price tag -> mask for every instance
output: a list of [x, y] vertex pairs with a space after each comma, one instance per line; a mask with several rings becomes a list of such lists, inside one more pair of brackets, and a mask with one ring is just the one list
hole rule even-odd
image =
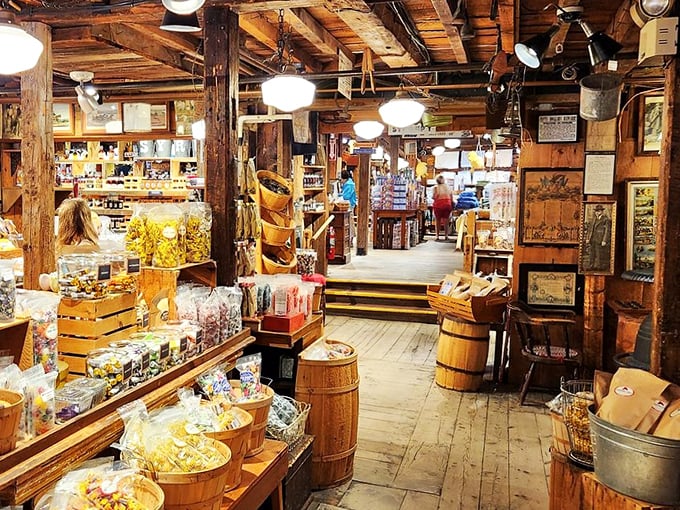
[[161, 344], [160, 353], [160, 360], [164, 360], [168, 358], [170, 354], [170, 349], [169, 342], [166, 342]]
[[141, 261], [139, 257], [133, 257], [127, 259], [127, 273], [130, 274], [135, 274], [140, 272], [141, 266]]
[[125, 381], [129, 380], [132, 375], [132, 370], [133, 366], [131, 361], [125, 363], [123, 369], [123, 380]]
[[188, 341], [187, 336], [185, 333], [184, 335], [180, 337], [180, 353], [182, 353], [186, 352], [188, 345]]
[[148, 196], [151, 197], [156, 197], [163, 196], [163, 192], [159, 190], [155, 190], [154, 192], [153, 190], [148, 192]]
[[98, 266], [97, 275], [97, 280], [100, 281], [110, 280], [111, 276], [111, 268], [110, 264], [102, 264]]
[[145, 371], [149, 368], [150, 364], [150, 354], [151, 353], [147, 352], [142, 355], [141, 366], [142, 364], [142, 370]]

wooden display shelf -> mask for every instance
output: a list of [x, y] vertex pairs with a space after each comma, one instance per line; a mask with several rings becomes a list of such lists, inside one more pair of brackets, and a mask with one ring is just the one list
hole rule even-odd
[[134, 210], [125, 208], [119, 209], [106, 208], [98, 207], [91, 207], [92, 211], [100, 215], [111, 216], [131, 216]]
[[169, 188], [153, 189], [143, 189], [107, 188], [79, 188], [79, 195], [104, 195], [115, 194], [125, 196], [149, 198], [167, 197], [168, 198], [186, 198], [189, 190], [183, 189], [173, 189]]
[[264, 443], [264, 451], [254, 456], [246, 458], [242, 466], [242, 476], [241, 483], [236, 489], [226, 492], [222, 501], [221, 510], [251, 510], [259, 508], [266, 500], [270, 498], [272, 510], [283, 510], [283, 493], [282, 482], [288, 470], [288, 445], [284, 442], [266, 439]]
[[20, 369], [24, 370], [33, 365], [33, 352], [31, 342], [26, 342], [30, 320], [28, 319], [13, 319], [15, 320], [4, 322], [0, 322], [0, 350], [9, 350], [13, 356], [15, 362], [19, 365]]
[[292, 332], [279, 332], [263, 330], [254, 331], [255, 341], [255, 345], [288, 349], [292, 349], [298, 347], [305, 348], [323, 335], [323, 316], [320, 314], [312, 314], [302, 327]]
[[13, 505], [21, 504], [45, 491], [62, 476], [81, 462], [94, 456], [119, 438], [123, 431], [123, 423], [116, 408], [141, 398], [149, 410], [177, 402], [177, 388], [193, 385], [196, 377], [212, 367], [226, 363], [232, 368], [237, 358], [242, 355], [244, 348], [255, 340], [250, 335], [250, 330], [246, 328], [223, 343], [210, 349], [196, 357], [106, 401], [81, 415], [32, 440], [19, 443], [16, 449], [0, 457], [0, 500]]

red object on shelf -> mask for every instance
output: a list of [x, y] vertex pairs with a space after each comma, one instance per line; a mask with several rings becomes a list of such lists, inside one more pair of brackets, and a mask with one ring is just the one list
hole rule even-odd
[[304, 325], [305, 321], [304, 313], [298, 313], [298, 314], [282, 316], [270, 315], [265, 315], [262, 320], [261, 325], [261, 329], [264, 330], [290, 333], [299, 329]]
[[329, 261], [335, 259], [335, 251], [336, 253], [335, 245], [336, 239], [334, 227], [330, 226], [328, 230], [328, 252], [327, 257]]

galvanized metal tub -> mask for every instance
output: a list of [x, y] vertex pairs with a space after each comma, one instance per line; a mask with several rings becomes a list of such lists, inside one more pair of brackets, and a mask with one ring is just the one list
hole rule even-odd
[[649, 503], [672, 506], [680, 505], [680, 440], [673, 440], [640, 433], [607, 422], [595, 415], [594, 406], [590, 405], [589, 410], [595, 473], [597, 477], [602, 483], [618, 492]]

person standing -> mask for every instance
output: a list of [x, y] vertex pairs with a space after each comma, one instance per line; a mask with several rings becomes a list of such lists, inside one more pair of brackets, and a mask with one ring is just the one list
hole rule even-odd
[[444, 239], [448, 240], [449, 221], [453, 206], [453, 196], [452, 191], [446, 183], [444, 178], [441, 174], [436, 177], [436, 185], [433, 191], [433, 210], [435, 217], [435, 226], [436, 240], [439, 240], [440, 225], [444, 227]]
[[95, 223], [98, 219], [88, 205], [86, 201], [80, 198], [72, 198], [64, 201], [60, 206], [58, 210], [58, 230], [56, 238], [56, 252], [57, 256], [68, 254], [76, 254], [96, 252], [99, 251], [98, 229]]
[[341, 193], [342, 199], [349, 202], [350, 233], [350, 246], [352, 245], [354, 237], [354, 210], [357, 203], [357, 199], [355, 182], [353, 181], [351, 172], [348, 170], [341, 170]]
[[605, 213], [604, 207], [600, 204], [594, 206], [594, 216], [588, 226], [586, 238], [586, 242], [589, 249], [588, 268], [590, 270], [606, 271], [610, 270], [610, 260], [611, 220]]

